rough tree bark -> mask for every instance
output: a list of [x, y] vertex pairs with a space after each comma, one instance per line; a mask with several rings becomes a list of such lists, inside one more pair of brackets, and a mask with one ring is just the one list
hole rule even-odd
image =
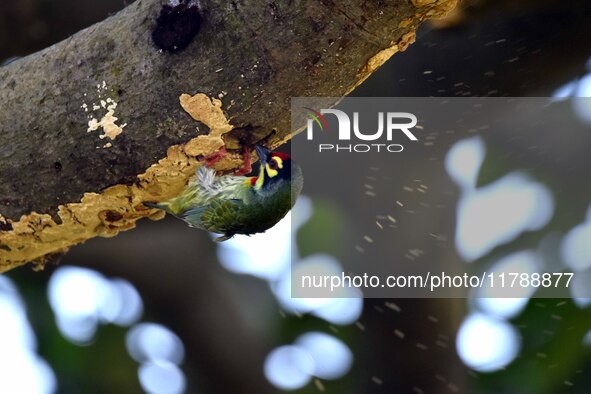
[[114, 236], [120, 231], [132, 228], [141, 217], [159, 218], [159, 212], [144, 207], [141, 201], [158, 201], [172, 197], [182, 189], [199, 164], [199, 158], [225, 146], [232, 152], [217, 166], [221, 170], [240, 166], [239, 147], [263, 140], [273, 148], [290, 139], [290, 96], [343, 96], [356, 87], [393, 54], [404, 50], [414, 39], [418, 24], [428, 18], [440, 17], [453, 8], [457, 0], [332, 1], [204, 0], [197, 3], [190, 1], [170, 14], [170, 2], [159, 0], [138, 0], [121, 12], [49, 48], [0, 68], [0, 273], [30, 261], [42, 263], [49, 257], [95, 236]]

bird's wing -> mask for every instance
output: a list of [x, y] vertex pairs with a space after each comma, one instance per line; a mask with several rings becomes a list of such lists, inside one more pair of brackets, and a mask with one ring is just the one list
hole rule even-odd
[[192, 226], [202, 228], [213, 232], [231, 236], [240, 230], [240, 223], [243, 223], [240, 219], [243, 201], [234, 199], [228, 200], [216, 199], [212, 200], [210, 204], [203, 206], [193, 208], [183, 213], [180, 217]]
[[180, 214], [179, 217], [186, 222], [192, 227], [203, 228], [201, 221], [202, 216], [204, 211], [210, 207], [207, 205], [205, 206], [199, 206], [188, 210]]

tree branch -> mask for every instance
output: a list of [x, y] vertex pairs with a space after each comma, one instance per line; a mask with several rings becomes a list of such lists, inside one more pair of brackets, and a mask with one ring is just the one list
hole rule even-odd
[[[428, 17], [440, 17], [455, 6], [456, 0], [349, 1], [344, 4], [333, 0], [276, 2], [259, 0], [203, 0], [197, 5], [191, 1], [171, 13], [171, 6], [161, 0], [138, 0], [121, 12], [49, 48], [0, 68], [0, 272], [33, 260], [41, 263], [49, 256], [95, 236], [112, 236], [133, 226], [142, 217], [158, 218], [160, 214], [141, 205], [144, 200], [158, 201], [172, 197], [182, 189], [199, 164], [198, 158], [225, 146], [232, 151], [264, 139], [273, 148], [290, 139], [290, 96], [342, 96], [351, 91], [392, 55], [413, 43], [418, 24]], [[240, 164], [238, 153], [219, 163], [219, 169], [230, 169]]]

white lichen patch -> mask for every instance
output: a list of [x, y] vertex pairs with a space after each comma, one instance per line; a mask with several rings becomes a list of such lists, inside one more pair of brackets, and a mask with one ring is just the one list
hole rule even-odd
[[[101, 139], [108, 138], [113, 140], [123, 132], [123, 128], [128, 124], [117, 125], [118, 118], [114, 114], [118, 104], [110, 97], [103, 98], [103, 94], [108, 90], [105, 80], [101, 84], [97, 84], [97, 87], [96, 91], [99, 99], [99, 103], [92, 103], [92, 107], [85, 103], [80, 106], [86, 113], [90, 112], [100, 112], [107, 111], [100, 119], [88, 113], [88, 127], [87, 132], [90, 132], [102, 129], [103, 133], [98, 137]], [[113, 145], [109, 143], [102, 146], [107, 149]]]
[[87, 132], [95, 131], [102, 127], [103, 133], [98, 137], [102, 139], [109, 138], [113, 140], [119, 135], [123, 132], [123, 128], [127, 125], [124, 124], [120, 126], [115, 122], [119, 119], [114, 116], [117, 103], [113, 101], [108, 103], [103, 100], [100, 107], [107, 109], [107, 113], [102, 117], [100, 121], [95, 118], [89, 119]]

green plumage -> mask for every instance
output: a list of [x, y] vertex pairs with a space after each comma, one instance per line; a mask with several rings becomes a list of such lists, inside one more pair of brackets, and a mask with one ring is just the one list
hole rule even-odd
[[[163, 203], [144, 203], [149, 206], [165, 210], [183, 220], [191, 226], [224, 235], [215, 241], [222, 241], [230, 238], [236, 234], [244, 234], [248, 235], [263, 232], [272, 227], [288, 213], [301, 191], [303, 180], [300, 168], [286, 155], [280, 153], [280, 158], [273, 158], [273, 153], [257, 146], [261, 165], [258, 178], [228, 175], [216, 177], [213, 169], [203, 166], [197, 171], [196, 177], [178, 197]], [[283, 166], [275, 171], [265, 165], [271, 161], [276, 167], [280, 161]], [[255, 181], [262, 178], [258, 185]]]

